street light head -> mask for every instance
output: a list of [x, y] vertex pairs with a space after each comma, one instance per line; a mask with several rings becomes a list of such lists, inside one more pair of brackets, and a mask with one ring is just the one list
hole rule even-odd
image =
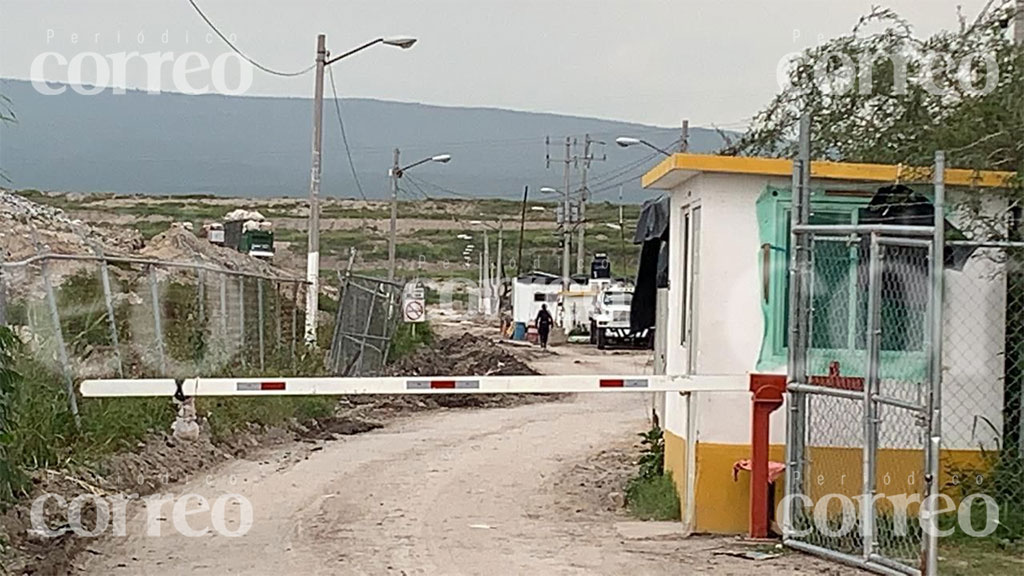
[[619, 137], [615, 139], [617, 145], [623, 148], [640, 144], [641, 142], [639, 139], [630, 137]]
[[553, 188], [549, 187], [544, 187], [540, 188], [540, 190], [541, 194], [542, 193], [548, 194], [557, 193], [557, 190]]
[[411, 48], [417, 41], [417, 39], [412, 37], [392, 37], [383, 39], [383, 43], [391, 46], [395, 46], [404, 49]]
[[431, 157], [431, 162], [443, 163], [448, 163], [451, 159], [451, 154], [442, 154]]

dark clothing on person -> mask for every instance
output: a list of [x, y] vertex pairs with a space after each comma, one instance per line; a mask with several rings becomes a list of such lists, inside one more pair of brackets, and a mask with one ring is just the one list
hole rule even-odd
[[553, 318], [547, 310], [542, 308], [537, 315], [536, 323], [539, 337], [542, 348], [546, 348], [551, 327], [553, 323]]

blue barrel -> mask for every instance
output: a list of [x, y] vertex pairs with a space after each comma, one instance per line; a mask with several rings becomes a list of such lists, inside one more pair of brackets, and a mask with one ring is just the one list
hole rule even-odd
[[522, 341], [526, 339], [526, 335], [527, 329], [526, 324], [522, 322], [516, 322], [513, 335], [513, 339], [518, 341]]

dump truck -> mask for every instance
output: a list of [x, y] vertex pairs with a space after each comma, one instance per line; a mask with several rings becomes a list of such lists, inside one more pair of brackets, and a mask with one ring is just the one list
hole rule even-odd
[[230, 248], [257, 258], [268, 259], [274, 257], [274, 235], [271, 222], [267, 220], [258, 212], [239, 209], [229, 213], [224, 217], [223, 228], [223, 246]]
[[651, 330], [644, 330], [638, 333], [633, 332], [630, 327], [630, 311], [634, 287], [620, 284], [609, 284], [596, 296], [590, 319], [590, 341], [600, 349], [605, 349], [609, 342], [649, 347], [653, 341]]

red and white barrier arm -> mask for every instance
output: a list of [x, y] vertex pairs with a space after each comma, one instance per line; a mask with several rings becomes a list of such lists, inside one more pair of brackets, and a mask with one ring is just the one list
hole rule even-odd
[[353, 395], [372, 394], [452, 394], [527, 393], [646, 392], [677, 392], [745, 390], [746, 375], [673, 377], [667, 376], [636, 376], [579, 375], [563, 376], [540, 375], [536, 376], [463, 376], [355, 378], [328, 377], [276, 378], [188, 378], [180, 380], [170, 379], [94, 379], [82, 381], [80, 388], [83, 397], [113, 397], [174, 396], [179, 391], [185, 396]]

